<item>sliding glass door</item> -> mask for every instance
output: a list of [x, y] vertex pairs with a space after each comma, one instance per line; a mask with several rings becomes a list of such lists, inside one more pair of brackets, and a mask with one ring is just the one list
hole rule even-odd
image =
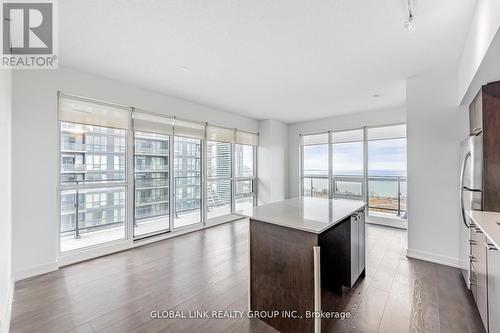
[[207, 219], [213, 218], [229, 214], [232, 212], [231, 206], [232, 188], [232, 147], [231, 143], [212, 141], [207, 141]]
[[332, 197], [337, 198], [357, 199], [360, 200], [364, 199], [364, 158], [363, 129], [335, 132], [331, 133], [332, 137], [332, 167], [333, 171], [332, 188]]
[[174, 228], [184, 227], [202, 222], [201, 209], [201, 153], [201, 140], [192, 138], [174, 136], [174, 190], [175, 197], [174, 224]]
[[302, 190], [304, 196], [310, 197], [329, 198], [329, 187], [328, 183], [329, 175], [329, 161], [330, 157], [329, 146], [329, 133], [323, 133], [304, 136], [302, 136]]
[[234, 144], [234, 164], [235, 186], [234, 184], [235, 192], [235, 212], [241, 212], [252, 208], [257, 203], [256, 196], [256, 150], [254, 145]]
[[135, 132], [134, 149], [134, 154], [135, 208], [134, 231], [135, 237], [158, 233], [168, 231], [170, 227], [169, 206], [169, 144], [170, 140], [169, 136], [165, 135], [142, 132]]
[[406, 125], [395, 125], [382, 127], [368, 128], [368, 191], [369, 215], [379, 217], [389, 217], [406, 218], [407, 186], [406, 159]]
[[301, 135], [301, 194], [306, 197], [337, 198], [364, 200], [368, 203], [368, 216], [395, 219], [406, 219], [407, 186], [406, 167], [406, 124], [399, 124], [376, 127], [367, 127], [358, 129], [342, 131], [333, 131], [316, 134]]

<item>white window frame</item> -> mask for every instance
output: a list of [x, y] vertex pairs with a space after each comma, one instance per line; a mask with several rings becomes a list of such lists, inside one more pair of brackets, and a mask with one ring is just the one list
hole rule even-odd
[[[123, 185], [125, 189], [125, 237], [119, 240], [83, 247], [73, 251], [60, 252], [61, 210], [61, 192], [63, 188], [61, 184], [61, 163], [64, 152], [61, 151], [61, 125], [59, 105], [59, 98], [63, 96], [83, 100], [87, 102], [128, 109], [129, 115], [129, 120], [132, 125], [132, 113], [135, 108], [65, 93], [57, 92], [58, 101], [57, 118], [57, 140], [56, 153], [58, 161], [58, 170], [57, 177], [58, 187], [56, 192], [58, 213], [58, 227], [54, 240], [57, 244], [58, 266], [63, 266], [75, 263], [154, 242], [178, 236], [190, 232], [203, 229], [216, 224], [233, 221], [241, 217], [235, 211], [235, 180], [253, 180], [253, 192], [244, 197], [253, 197], [253, 204], [257, 205], [258, 186], [257, 167], [257, 146], [253, 146], [253, 177], [235, 177], [234, 148], [236, 143], [231, 143], [231, 213], [224, 219], [215, 218], [208, 220], [207, 215], [206, 189], [207, 183], [207, 163], [206, 159], [207, 139], [201, 139], [201, 203], [200, 207], [201, 213], [201, 222], [181, 228], [174, 228], [173, 219], [175, 200], [175, 187], [171, 184], [176, 180], [173, 175], [175, 155], [174, 143], [175, 133], [169, 136], [169, 199], [170, 229], [166, 232], [161, 232], [150, 235], [140, 235], [134, 239], [135, 199], [134, 161], [135, 132], [131, 124], [126, 131], [125, 144], [126, 148], [125, 157], [125, 181]], [[104, 184], [100, 185], [92, 184], [91, 187], [123, 187], [114, 182], [112, 185]], [[163, 118], [167, 115], [143, 111]], [[233, 129], [236, 135], [239, 130]]]

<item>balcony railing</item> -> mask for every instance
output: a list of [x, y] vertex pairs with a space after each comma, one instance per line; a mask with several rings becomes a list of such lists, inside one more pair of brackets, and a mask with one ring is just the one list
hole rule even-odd
[[305, 176], [303, 179], [303, 195], [307, 197], [327, 198], [329, 197], [328, 188], [328, 176]]
[[87, 165], [85, 164], [62, 164], [61, 166], [61, 170], [64, 171], [87, 171]]
[[170, 170], [168, 165], [144, 165], [136, 164], [135, 169], [136, 172], [162, 172]]
[[168, 202], [168, 196], [166, 195], [160, 195], [160, 196], [140, 197], [136, 199], [136, 205], [148, 205], [153, 204], [164, 203]]
[[[370, 212], [377, 212], [394, 215], [405, 219], [407, 214], [406, 210], [407, 194], [406, 187], [407, 181], [407, 177], [403, 176], [369, 176], [367, 187], [368, 195], [368, 207]], [[332, 178], [331, 193], [332, 198], [340, 198], [364, 200], [366, 195], [364, 178], [360, 176], [335, 176]], [[329, 198], [328, 176], [315, 176], [304, 176], [303, 181], [303, 195], [308, 197]]]
[[166, 148], [143, 147], [142, 147], [139, 146], [135, 148], [135, 153], [138, 154], [158, 155], [163, 156], [168, 156], [168, 149]]
[[139, 179], [135, 181], [136, 190], [137, 189], [151, 188], [158, 187], [168, 187], [169, 185], [169, 180], [167, 179]]
[[406, 209], [407, 197], [407, 192], [406, 188], [407, 182], [407, 177], [401, 176], [370, 176], [368, 179], [368, 207], [370, 212], [392, 213], [402, 218], [406, 218], [407, 213]]
[[99, 145], [80, 143], [75, 143], [63, 142], [61, 145], [61, 151], [80, 152], [104, 153], [124, 154], [126, 149], [125, 146], [105, 145]]

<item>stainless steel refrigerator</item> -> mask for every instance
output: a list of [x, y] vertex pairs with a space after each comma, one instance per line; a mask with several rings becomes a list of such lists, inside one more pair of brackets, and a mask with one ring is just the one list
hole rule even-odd
[[481, 129], [472, 132], [469, 138], [462, 142], [461, 159], [462, 162], [460, 176], [460, 204], [461, 208], [460, 217], [460, 264], [463, 275], [468, 287], [470, 287], [470, 261], [469, 257], [470, 253], [469, 239], [470, 235], [470, 222], [466, 212], [470, 210], [482, 210], [483, 182], [483, 137]]

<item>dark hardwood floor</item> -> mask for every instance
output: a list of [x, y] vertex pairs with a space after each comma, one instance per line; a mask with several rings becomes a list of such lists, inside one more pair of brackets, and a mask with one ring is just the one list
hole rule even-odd
[[[150, 312], [154, 310], [246, 310], [248, 302], [248, 220], [238, 221], [63, 268], [55, 272], [16, 283], [10, 332], [277, 332], [258, 319], [150, 319]], [[395, 229], [370, 225], [367, 228], [367, 259], [366, 278], [358, 282], [343, 298], [324, 291], [323, 298], [327, 304], [324, 310], [352, 312], [352, 319], [332, 320], [322, 325], [326, 332], [483, 332], [478, 313], [457, 269], [405, 258], [406, 232]]]

